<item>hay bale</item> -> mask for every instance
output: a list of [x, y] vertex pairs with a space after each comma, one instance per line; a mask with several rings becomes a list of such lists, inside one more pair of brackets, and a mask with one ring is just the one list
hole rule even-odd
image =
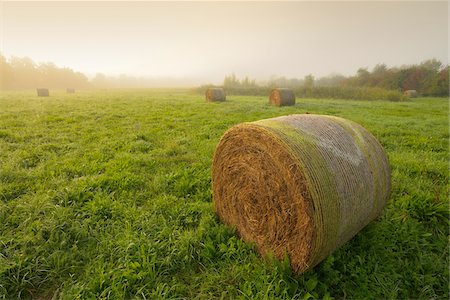
[[299, 274], [315, 266], [327, 256], [351, 238], [372, 220], [379, 216], [388, 199], [391, 186], [390, 168], [387, 157], [382, 147], [372, 134], [356, 123], [342, 118], [320, 115], [305, 114], [286, 116], [237, 125], [228, 130], [221, 139], [215, 151], [212, 169], [212, 186], [215, 212], [223, 222], [236, 228], [241, 239], [255, 244], [262, 256], [270, 253], [281, 260], [287, 252], [293, 270]]
[[67, 93], [71, 94], [75, 93], [75, 89], [73, 88], [67, 88], [66, 91]]
[[291, 89], [285, 88], [276, 88], [271, 91], [269, 98], [269, 103], [276, 106], [288, 106], [295, 105], [295, 97], [294, 93]]
[[224, 101], [226, 100], [226, 96], [223, 88], [208, 88], [205, 95], [206, 95], [206, 100], [209, 102]]
[[405, 92], [404, 90], [404, 95], [409, 98], [417, 98], [418, 96], [418, 92], [415, 90], [406, 90]]
[[37, 96], [42, 97], [48, 97], [49, 95], [49, 90], [46, 88], [39, 88], [35, 89], [37, 90]]

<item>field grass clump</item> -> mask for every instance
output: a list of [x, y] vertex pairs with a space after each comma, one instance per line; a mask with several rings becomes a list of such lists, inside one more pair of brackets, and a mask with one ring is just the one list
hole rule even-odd
[[[448, 207], [449, 187], [448, 180], [448, 99], [418, 98], [407, 102], [299, 99], [293, 107], [270, 107], [266, 96], [229, 96], [225, 103], [205, 103], [204, 97], [179, 90], [136, 90], [65, 93], [56, 91], [49, 97], [37, 98], [35, 91], [2, 93], [0, 101], [0, 298], [133, 298], [254, 298], [258, 299], [401, 298], [449, 298]], [[289, 267], [289, 261], [264, 260], [257, 255], [253, 246], [238, 239], [234, 231], [220, 223], [213, 212], [211, 193], [211, 160], [216, 145], [225, 130], [238, 123], [304, 112], [335, 115], [358, 122], [375, 135], [388, 153], [392, 170], [392, 192], [387, 207], [380, 217], [312, 270], [301, 276], [294, 276]]]

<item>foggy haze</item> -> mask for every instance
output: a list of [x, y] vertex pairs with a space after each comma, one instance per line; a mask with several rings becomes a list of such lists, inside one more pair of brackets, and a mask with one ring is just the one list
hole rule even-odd
[[122, 74], [155, 78], [173, 78], [175, 82], [208, 83], [220, 83], [227, 74], [235, 73], [238, 77], [247, 76], [263, 81], [274, 75], [301, 78], [308, 74], [323, 76], [336, 72], [346, 75], [354, 74], [359, 67], [371, 68], [379, 63], [395, 66], [418, 63], [427, 59], [434, 58], [448, 64], [448, 2], [442, 2], [2, 2], [0, 6], [2, 22], [1, 35], [1, 51], [4, 56], [27, 56], [38, 62], [52, 61], [59, 66], [65, 66], [92, 76], [99, 72], [115, 76]]

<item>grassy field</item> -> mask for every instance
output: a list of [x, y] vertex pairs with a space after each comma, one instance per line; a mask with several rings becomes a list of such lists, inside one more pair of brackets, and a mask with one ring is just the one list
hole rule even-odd
[[[105, 91], [70, 94], [52, 92], [50, 98], [37, 98], [34, 92], [13, 92], [0, 94], [0, 298], [70, 299], [127, 298], [194, 298], [293, 299], [432, 298], [449, 299], [449, 241], [448, 237], [449, 157], [449, 99], [421, 98], [406, 102], [327, 100], [298, 99], [295, 107], [276, 108], [268, 105], [266, 97], [235, 96], [223, 103], [206, 103], [202, 96], [179, 90], [143, 91]], [[312, 270], [301, 276], [292, 275], [287, 261], [281, 262], [260, 258], [252, 246], [239, 240], [231, 229], [219, 223], [213, 212], [211, 193], [211, 162], [214, 149], [224, 131], [234, 124], [277, 116], [304, 112], [337, 115], [360, 123], [377, 137], [388, 152], [391, 166], [393, 187], [390, 201], [383, 214], [337, 251]]]

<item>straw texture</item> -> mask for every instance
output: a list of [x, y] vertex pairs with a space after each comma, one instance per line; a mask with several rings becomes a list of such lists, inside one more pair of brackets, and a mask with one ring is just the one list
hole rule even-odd
[[417, 98], [418, 96], [418, 92], [415, 90], [406, 90], [405, 92], [404, 90], [404, 95], [409, 98]]
[[333, 251], [350, 239], [365, 226], [379, 215], [384, 207], [389, 196], [391, 185], [390, 169], [386, 154], [376, 139], [361, 126], [351, 121], [336, 117], [306, 114], [287, 116], [236, 125], [224, 134], [215, 151], [212, 169], [214, 206], [217, 214], [223, 222], [236, 228], [240, 236], [246, 241], [254, 243], [261, 254], [265, 255], [270, 253], [281, 260], [288, 253], [293, 270], [298, 273], [302, 273], [316, 265]]
[[46, 88], [39, 88], [35, 89], [37, 90], [37, 95], [40, 97], [48, 97], [49, 95], [49, 90]]
[[269, 102], [271, 105], [278, 106], [290, 106], [295, 105], [295, 97], [294, 93], [291, 89], [285, 88], [278, 88], [272, 90], [269, 97]]
[[209, 102], [221, 101], [225, 101], [226, 100], [226, 96], [224, 91], [223, 88], [208, 88], [206, 92], [206, 100]]

